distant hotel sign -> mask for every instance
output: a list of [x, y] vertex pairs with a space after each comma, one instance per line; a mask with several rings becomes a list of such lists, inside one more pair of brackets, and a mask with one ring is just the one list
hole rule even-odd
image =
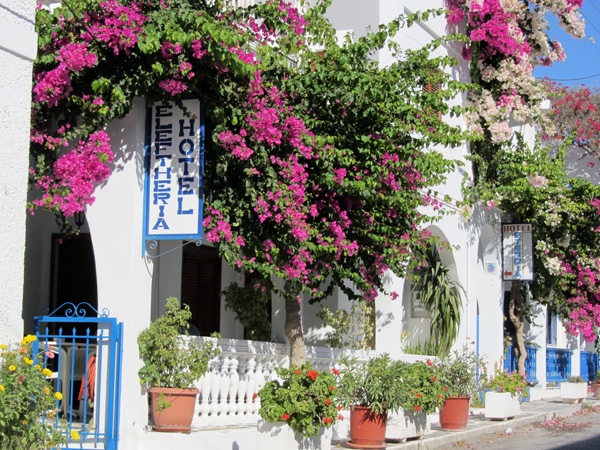
[[144, 240], [181, 239], [200, 240], [202, 236], [202, 223], [203, 201], [202, 193], [204, 129], [200, 100], [191, 99], [182, 101], [191, 117], [187, 117], [182, 110], [175, 106], [158, 102], [147, 109], [147, 127], [144, 216]]
[[508, 281], [514, 280], [523, 281], [533, 281], [533, 225], [526, 223], [518, 223], [502, 224], [503, 269], [502, 267], [503, 280]]

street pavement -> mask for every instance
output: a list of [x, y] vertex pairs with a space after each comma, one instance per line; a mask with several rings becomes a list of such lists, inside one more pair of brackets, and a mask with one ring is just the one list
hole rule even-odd
[[475, 450], [536, 450], [540, 449], [583, 450], [600, 450], [600, 401], [594, 399], [593, 395], [589, 395], [584, 404], [572, 404], [562, 403], [559, 397], [521, 404], [521, 414], [513, 419], [502, 421], [493, 421], [485, 418], [483, 409], [472, 409], [466, 431], [442, 431], [435, 415], [430, 416], [432, 430], [419, 440], [409, 440], [400, 444], [387, 444], [386, 450], [464, 449]]

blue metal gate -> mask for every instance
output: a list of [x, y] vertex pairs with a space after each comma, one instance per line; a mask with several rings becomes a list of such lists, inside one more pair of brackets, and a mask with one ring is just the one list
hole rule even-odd
[[38, 339], [34, 344], [34, 354], [45, 353], [44, 366], [52, 370], [56, 391], [62, 393], [62, 399], [57, 404], [58, 413], [51, 419], [55, 427], [64, 431], [69, 440], [68, 445], [62, 449], [89, 448], [111, 450], [118, 450], [122, 349], [123, 324], [110, 317], [106, 309], [100, 313], [86, 302], [77, 304], [65, 303], [50, 314], [34, 317], [34, 332]]

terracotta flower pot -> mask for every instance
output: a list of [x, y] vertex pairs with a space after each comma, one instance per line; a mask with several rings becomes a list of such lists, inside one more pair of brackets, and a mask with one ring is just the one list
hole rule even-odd
[[350, 412], [350, 441], [346, 444], [352, 448], [369, 449], [384, 448], [384, 446], [387, 418], [387, 413], [383, 413], [379, 414], [373, 413], [369, 407], [353, 406]]
[[445, 400], [444, 405], [439, 412], [440, 425], [443, 430], [456, 431], [466, 430], [469, 414], [469, 403], [470, 397], [450, 397]]
[[[189, 432], [191, 428], [198, 390], [194, 389], [152, 388], [149, 391], [152, 404], [154, 422], [153, 429], [157, 431], [170, 432]], [[171, 406], [162, 409], [158, 406], [164, 402], [168, 402]]]
[[591, 385], [593, 390], [595, 399], [600, 400], [600, 382], [593, 382]]

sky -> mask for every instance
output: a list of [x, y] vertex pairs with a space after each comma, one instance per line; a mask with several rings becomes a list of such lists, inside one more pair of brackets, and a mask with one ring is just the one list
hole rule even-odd
[[563, 63], [556, 63], [551, 67], [537, 67], [533, 73], [536, 77], [547, 77], [563, 85], [571, 86], [584, 84], [589, 87], [600, 89], [600, 0], [583, 0], [583, 5], [580, 11], [586, 22], [586, 37], [579, 39], [573, 38], [562, 31], [554, 17], [547, 17], [551, 28], [548, 32], [550, 37], [561, 42], [567, 57]]

